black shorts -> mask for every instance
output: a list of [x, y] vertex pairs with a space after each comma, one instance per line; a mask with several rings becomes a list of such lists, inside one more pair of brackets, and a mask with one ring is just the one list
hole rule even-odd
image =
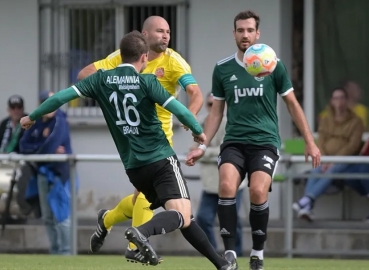
[[271, 145], [256, 145], [246, 144], [235, 142], [224, 142], [220, 148], [220, 153], [218, 159], [218, 167], [225, 163], [229, 163], [234, 165], [238, 171], [240, 175], [242, 181], [245, 177], [247, 172], [249, 181], [252, 173], [258, 171], [262, 171], [268, 174], [273, 178], [275, 172], [277, 168], [279, 157], [278, 149]]
[[186, 182], [180, 167], [180, 163], [175, 155], [174, 155], [151, 164], [143, 166], [139, 168], [129, 169], [126, 172], [131, 182], [136, 189], [144, 194], [146, 198], [151, 204], [150, 208], [153, 210], [160, 207], [164, 207], [164, 205], [168, 200], [184, 198], [190, 199], [190, 197]]

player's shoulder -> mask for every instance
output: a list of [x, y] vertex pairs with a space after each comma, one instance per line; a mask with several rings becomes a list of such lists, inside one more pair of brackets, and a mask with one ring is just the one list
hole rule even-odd
[[117, 50], [109, 54], [106, 58], [110, 60], [110, 59], [114, 59], [121, 58], [120, 49], [117, 49]]
[[164, 53], [165, 56], [169, 58], [174, 60], [179, 59], [184, 59], [178, 52], [171, 48], [167, 48]]
[[96, 73], [95, 78], [99, 78], [100, 76], [100, 78], [106, 76], [113, 75], [115, 73], [115, 69], [110, 69], [100, 68], [102, 69], [98, 69]]
[[236, 58], [235, 54], [232, 54], [232, 55], [222, 59], [218, 61], [217, 60], [216, 67], [225, 66], [229, 64], [233, 64], [235, 60], [235, 56]]
[[148, 74], [138, 73], [138, 75], [140, 79], [140, 83], [142, 83], [148, 86], [152, 82], [156, 80], [157, 80], [157, 78], [155, 74]]
[[181, 54], [174, 50], [168, 47], [164, 53], [165, 57], [168, 58], [168, 62], [172, 64], [175, 64], [183, 66], [187, 68], [189, 65], [185, 59], [181, 56]]
[[285, 66], [282, 60], [278, 58], [277, 59], [277, 66], [275, 67], [280, 68], [282, 68], [280, 67], [285, 68]]
[[277, 64], [275, 69], [273, 73], [271, 74], [280, 74], [287, 73], [287, 69], [282, 60], [278, 58], [277, 59]]

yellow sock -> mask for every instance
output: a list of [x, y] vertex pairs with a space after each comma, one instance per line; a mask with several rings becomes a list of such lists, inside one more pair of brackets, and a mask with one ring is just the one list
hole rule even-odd
[[133, 209], [134, 207], [132, 202], [133, 194], [130, 195], [124, 198], [117, 204], [115, 208], [106, 213], [106, 214], [103, 221], [104, 221], [105, 228], [109, 230], [114, 225], [118, 223], [123, 222], [129, 219], [132, 219], [133, 213]]
[[[145, 196], [141, 193], [138, 194], [135, 204], [133, 208], [132, 225], [132, 226], [136, 227], [141, 225], [147, 222], [153, 218], [154, 212], [148, 207], [150, 207], [150, 203], [146, 200]], [[129, 243], [129, 248], [133, 249], [137, 249], [135, 245], [131, 243]]]

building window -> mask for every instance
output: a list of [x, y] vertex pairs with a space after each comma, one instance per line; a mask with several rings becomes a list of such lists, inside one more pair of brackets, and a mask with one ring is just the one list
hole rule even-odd
[[[107, 55], [116, 50], [115, 39], [115, 8], [104, 9], [86, 8], [85, 9], [79, 8], [74, 8], [69, 10], [69, 47], [70, 59], [74, 59], [70, 63], [70, 84], [77, 82], [77, 76], [80, 70], [87, 65], [99, 59], [105, 58]], [[80, 107], [95, 107], [99, 105], [93, 100], [88, 98], [86, 99], [76, 99], [69, 104], [69, 108]]]
[[[170, 5], [162, 4], [155, 5], [154, 1], [148, 5], [139, 4], [140, 0], [137, 0], [134, 5], [129, 5], [109, 3], [76, 3], [72, 1], [56, 1], [54, 5], [40, 4], [40, 90], [46, 90], [56, 91], [68, 87], [77, 82], [77, 75], [82, 68], [93, 62], [104, 58], [118, 48], [120, 39], [124, 34], [133, 30], [141, 30], [144, 21], [148, 16], [157, 15], [163, 17], [168, 21], [171, 29], [171, 38], [169, 46], [180, 53], [185, 57], [185, 35], [187, 26], [185, 13], [187, 7], [182, 0]], [[67, 107], [69, 116], [77, 117], [101, 117], [102, 113], [95, 101], [91, 99], [83, 99], [79, 98], [69, 103]]]

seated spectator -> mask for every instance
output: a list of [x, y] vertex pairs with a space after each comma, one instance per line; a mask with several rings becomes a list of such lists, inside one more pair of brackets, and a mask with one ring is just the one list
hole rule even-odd
[[[357, 82], [350, 80], [344, 84], [343, 88], [346, 90], [348, 98], [348, 102], [349, 108], [351, 108], [354, 113], [363, 121], [364, 129], [368, 130], [369, 121], [368, 108], [364, 105], [360, 103], [359, 102], [361, 98], [361, 90], [360, 86]], [[329, 109], [328, 107], [326, 110], [322, 111], [319, 115], [321, 119], [327, 116]]]
[[[50, 254], [61, 254], [65, 255], [70, 254], [70, 221], [69, 219], [70, 213], [68, 189], [69, 181], [69, 162], [37, 162], [35, 165], [36, 175], [29, 180], [26, 194], [29, 200], [38, 198], [41, 210], [41, 214], [45, 224], [50, 246]], [[44, 116], [40, 119], [28, 130], [26, 130], [20, 142], [20, 152], [24, 154], [72, 154], [68, 122], [67, 122], [65, 113], [60, 110], [58, 110]], [[53, 93], [43, 92], [40, 95], [40, 104]]]
[[[319, 125], [319, 129], [318, 146], [322, 154], [331, 156], [335, 155], [340, 156], [357, 155], [359, 152], [364, 128], [362, 120], [349, 108], [348, 97], [346, 91], [341, 88], [335, 88], [332, 93], [330, 103], [330, 109], [327, 116], [323, 118]], [[298, 212], [298, 217], [312, 221], [312, 210], [316, 199], [325, 192], [334, 180], [330, 178], [315, 178], [311, 177], [307, 181], [305, 188], [304, 196], [297, 202], [293, 204], [293, 209]], [[340, 173], [348, 166], [345, 164], [328, 164], [326, 163], [311, 171], [312, 174], [319, 174]]]
[[12, 95], [8, 100], [8, 117], [2, 120], [0, 124], [0, 153], [4, 153], [19, 152], [19, 141], [23, 134], [23, 129], [20, 127], [19, 122], [21, 118], [26, 115], [24, 112], [24, 102], [22, 97], [18, 95]]
[[[218, 157], [220, 146], [223, 140], [225, 133], [226, 118], [224, 116], [218, 130], [203, 157], [200, 166], [200, 175], [203, 186], [203, 190], [199, 207], [196, 217], [196, 221], [206, 234], [209, 240], [215, 249], [217, 249], [217, 245], [214, 234], [214, 226], [215, 218], [217, 213], [219, 197], [218, 198], [219, 179], [217, 163], [213, 160]], [[242, 257], [242, 225], [240, 220], [238, 219], [237, 227], [236, 252], [238, 257]], [[242, 182], [236, 196], [236, 203], [237, 211], [239, 211], [242, 201], [243, 191], [247, 181]], [[207, 111], [209, 112], [213, 103], [213, 98], [210, 93], [207, 96]], [[197, 148], [198, 144], [192, 146], [191, 150]], [[203, 125], [206, 119], [206, 118], [202, 122]]]

